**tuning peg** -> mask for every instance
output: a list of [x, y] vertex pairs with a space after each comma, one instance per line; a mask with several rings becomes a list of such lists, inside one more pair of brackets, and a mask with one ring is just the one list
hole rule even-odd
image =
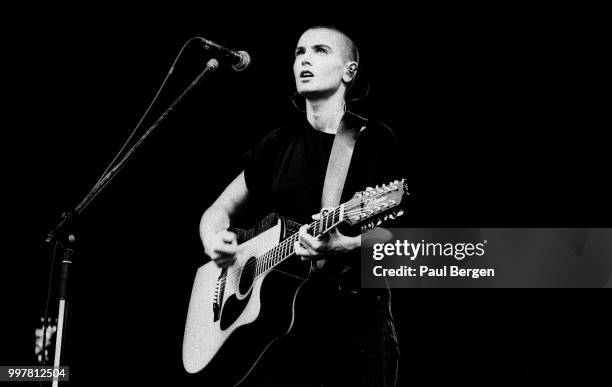
[[353, 217], [352, 215], [351, 220], [356, 221], [358, 221], [360, 218], [360, 216], [356, 215], [354, 216]]
[[398, 217], [403, 215], [405, 213], [403, 212], [405, 211], [402, 210], [398, 211], [397, 215]]
[[375, 211], [373, 212], [379, 212], [381, 209], [381, 207], [376, 206], [374, 207], [371, 208]]
[[366, 187], [366, 191], [374, 191], [374, 188], [372, 187]]

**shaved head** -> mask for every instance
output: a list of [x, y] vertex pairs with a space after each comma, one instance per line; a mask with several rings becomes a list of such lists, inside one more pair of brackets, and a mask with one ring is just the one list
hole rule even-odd
[[337, 34], [341, 39], [343, 53], [343, 57], [345, 61], [353, 61], [359, 63], [359, 53], [358, 49], [356, 45], [353, 41], [346, 33], [339, 29], [333, 26], [325, 25], [318, 25], [308, 29], [306, 31], [322, 29], [331, 31]]

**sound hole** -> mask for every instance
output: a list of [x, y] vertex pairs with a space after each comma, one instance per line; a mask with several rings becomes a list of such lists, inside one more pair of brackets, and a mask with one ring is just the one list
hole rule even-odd
[[239, 286], [239, 290], [240, 294], [246, 294], [252, 286], [254, 280], [256, 257], [251, 257], [244, 266], [242, 272], [240, 279]]

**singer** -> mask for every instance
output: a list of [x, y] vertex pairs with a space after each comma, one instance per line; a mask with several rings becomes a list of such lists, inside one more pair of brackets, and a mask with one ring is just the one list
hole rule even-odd
[[[318, 26], [306, 29], [297, 42], [293, 67], [296, 90], [296, 106], [301, 113], [299, 118], [265, 136], [248, 155], [244, 169], [205, 212], [201, 218], [200, 233], [206, 254], [221, 267], [231, 265], [238, 250], [236, 235], [227, 229], [244, 208], [258, 209], [262, 214], [275, 212], [293, 219], [301, 224], [307, 224], [321, 211], [328, 164], [339, 128], [356, 131], [356, 138], [340, 201], [348, 201], [354, 192], [406, 176], [397, 141], [391, 130], [380, 122], [352, 113], [347, 106], [347, 92], [355, 82], [360, 62], [358, 47], [348, 35], [335, 27]], [[334, 230], [329, 237], [319, 239], [308, 234], [307, 226], [302, 226], [294, 252], [305, 260], [313, 260], [318, 263], [297, 298], [294, 324], [290, 333], [272, 344], [253, 371], [245, 381], [245, 385], [324, 386], [395, 386], [399, 356], [399, 348], [392, 315], [389, 289], [360, 289], [360, 241], [359, 230]]]

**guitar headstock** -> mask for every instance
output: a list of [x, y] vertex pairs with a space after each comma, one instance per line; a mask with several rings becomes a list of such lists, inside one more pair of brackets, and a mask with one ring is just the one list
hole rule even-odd
[[344, 204], [344, 221], [352, 225], [355, 225], [370, 220], [369, 224], [365, 225], [366, 229], [375, 227], [381, 224], [385, 221], [402, 215], [403, 211], [399, 207], [404, 196], [408, 194], [406, 182], [402, 179], [381, 186], [369, 187], [366, 190], [355, 193], [351, 200]]

